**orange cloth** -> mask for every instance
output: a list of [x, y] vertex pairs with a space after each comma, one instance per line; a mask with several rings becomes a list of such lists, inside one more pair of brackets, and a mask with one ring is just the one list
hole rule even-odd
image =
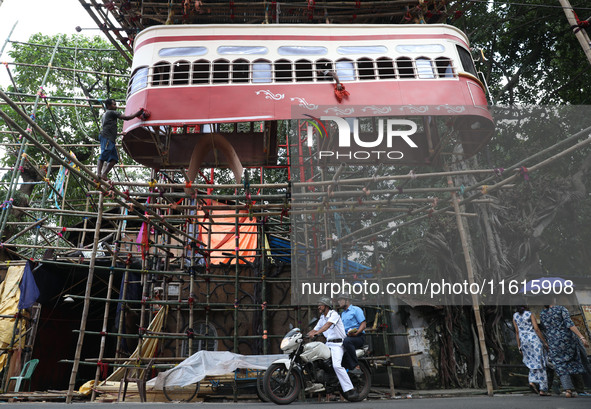
[[[199, 225], [199, 240], [206, 244], [211, 243], [211, 263], [213, 264], [228, 263], [235, 264], [235, 257], [229, 257], [219, 258], [224, 253], [229, 253], [236, 254], [236, 240], [235, 217], [215, 217], [211, 219], [216, 224], [210, 225]], [[244, 257], [249, 261], [253, 262], [256, 254], [256, 250], [243, 251], [242, 249], [256, 249], [258, 240], [257, 229], [254, 217], [251, 225], [244, 225], [240, 223], [246, 223], [250, 222], [247, 211], [242, 209], [239, 213], [246, 215], [239, 218], [239, 238], [238, 247], [240, 249], [239, 256]], [[235, 214], [235, 210], [209, 210], [211, 215]], [[204, 216], [204, 211], [198, 212], [200, 222], [207, 222], [211, 220]], [[241, 259], [239, 264], [246, 264]], [[211, 236], [211, 242], [208, 241], [210, 240], [208, 236]]]

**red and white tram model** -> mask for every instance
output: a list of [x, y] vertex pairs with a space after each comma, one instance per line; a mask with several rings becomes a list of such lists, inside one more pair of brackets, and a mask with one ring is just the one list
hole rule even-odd
[[[453, 26], [434, 24], [425, 25], [187, 25], [153, 26], [140, 33], [135, 39], [132, 75], [128, 90], [126, 113], [133, 113], [143, 106], [152, 113], [147, 120], [136, 119], [125, 123], [123, 146], [137, 162], [156, 168], [189, 166], [195, 146], [209, 134], [218, 132], [217, 123], [251, 123], [246, 132], [224, 132], [224, 138], [232, 145], [242, 165], [270, 165], [277, 161], [276, 121], [293, 118], [295, 107], [313, 110], [314, 107], [381, 106], [432, 107], [421, 112], [424, 116], [455, 115], [465, 155], [472, 156], [492, 135], [493, 125], [483, 85], [478, 78], [465, 34]], [[430, 150], [421, 157], [408, 157], [408, 163], [421, 164], [433, 162], [439, 140], [429, 140]], [[326, 73], [334, 73], [350, 94], [339, 103], [334, 91], [334, 76]], [[221, 163], [210, 154], [210, 158], [200, 158], [200, 164]]]

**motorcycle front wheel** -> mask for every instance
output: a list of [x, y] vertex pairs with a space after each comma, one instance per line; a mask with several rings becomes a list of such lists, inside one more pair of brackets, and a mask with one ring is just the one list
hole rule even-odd
[[289, 404], [296, 400], [301, 390], [301, 384], [294, 370], [288, 370], [284, 364], [281, 364], [272, 364], [266, 371], [263, 380], [264, 391], [267, 397], [274, 403], [282, 405], [285, 404]]

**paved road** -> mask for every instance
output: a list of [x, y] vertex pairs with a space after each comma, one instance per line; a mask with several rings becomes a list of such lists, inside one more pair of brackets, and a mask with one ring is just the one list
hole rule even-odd
[[[281, 408], [313, 409], [317, 407], [323, 409], [467, 409], [564, 409], [570, 408], [583, 409], [591, 409], [591, 397], [579, 397], [568, 399], [561, 397], [540, 397], [533, 395], [501, 395], [493, 397], [480, 396], [470, 397], [431, 398], [422, 398], [387, 400], [373, 400], [356, 403], [341, 402], [335, 403], [297, 402]], [[55, 409], [96, 409], [112, 407], [112, 405], [132, 409], [143, 407], [147, 409], [193, 409], [197, 408], [204, 409], [267, 409], [280, 408], [275, 404], [257, 402], [253, 403], [189, 403], [185, 404], [177, 403], [122, 403], [118, 404], [98, 403], [75, 403], [68, 405], [61, 403], [43, 403], [26, 403], [6, 404], [0, 403], [0, 407], [7, 405], [20, 409], [38, 409], [42, 408]]]

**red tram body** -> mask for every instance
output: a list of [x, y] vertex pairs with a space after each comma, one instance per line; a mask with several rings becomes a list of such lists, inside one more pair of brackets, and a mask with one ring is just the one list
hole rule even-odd
[[[477, 76], [466, 36], [455, 27], [437, 24], [424, 25], [183, 25], [150, 27], [136, 36], [131, 80], [129, 84], [126, 113], [133, 113], [143, 106], [152, 113], [147, 120], [136, 119], [125, 123], [123, 146], [137, 162], [154, 168], [185, 167], [189, 165], [194, 147], [210, 133], [219, 131], [218, 124], [250, 124], [244, 132], [237, 128], [223, 133], [235, 150], [243, 165], [270, 165], [277, 161], [276, 121], [294, 118], [294, 112], [300, 109], [315, 115], [314, 108], [331, 106], [338, 112], [347, 112], [346, 107], [375, 107], [364, 111], [364, 116], [381, 116], [380, 106], [402, 106], [422, 116], [454, 115], [465, 155], [472, 156], [491, 138], [493, 128], [492, 119], [487, 107], [485, 88]], [[430, 151], [406, 158], [405, 164], [433, 163], [440, 139], [429, 141]], [[334, 71], [350, 95], [340, 103], [335, 98], [333, 78], [323, 75], [328, 71]], [[223, 159], [211, 152], [202, 164], [225, 166]]]

